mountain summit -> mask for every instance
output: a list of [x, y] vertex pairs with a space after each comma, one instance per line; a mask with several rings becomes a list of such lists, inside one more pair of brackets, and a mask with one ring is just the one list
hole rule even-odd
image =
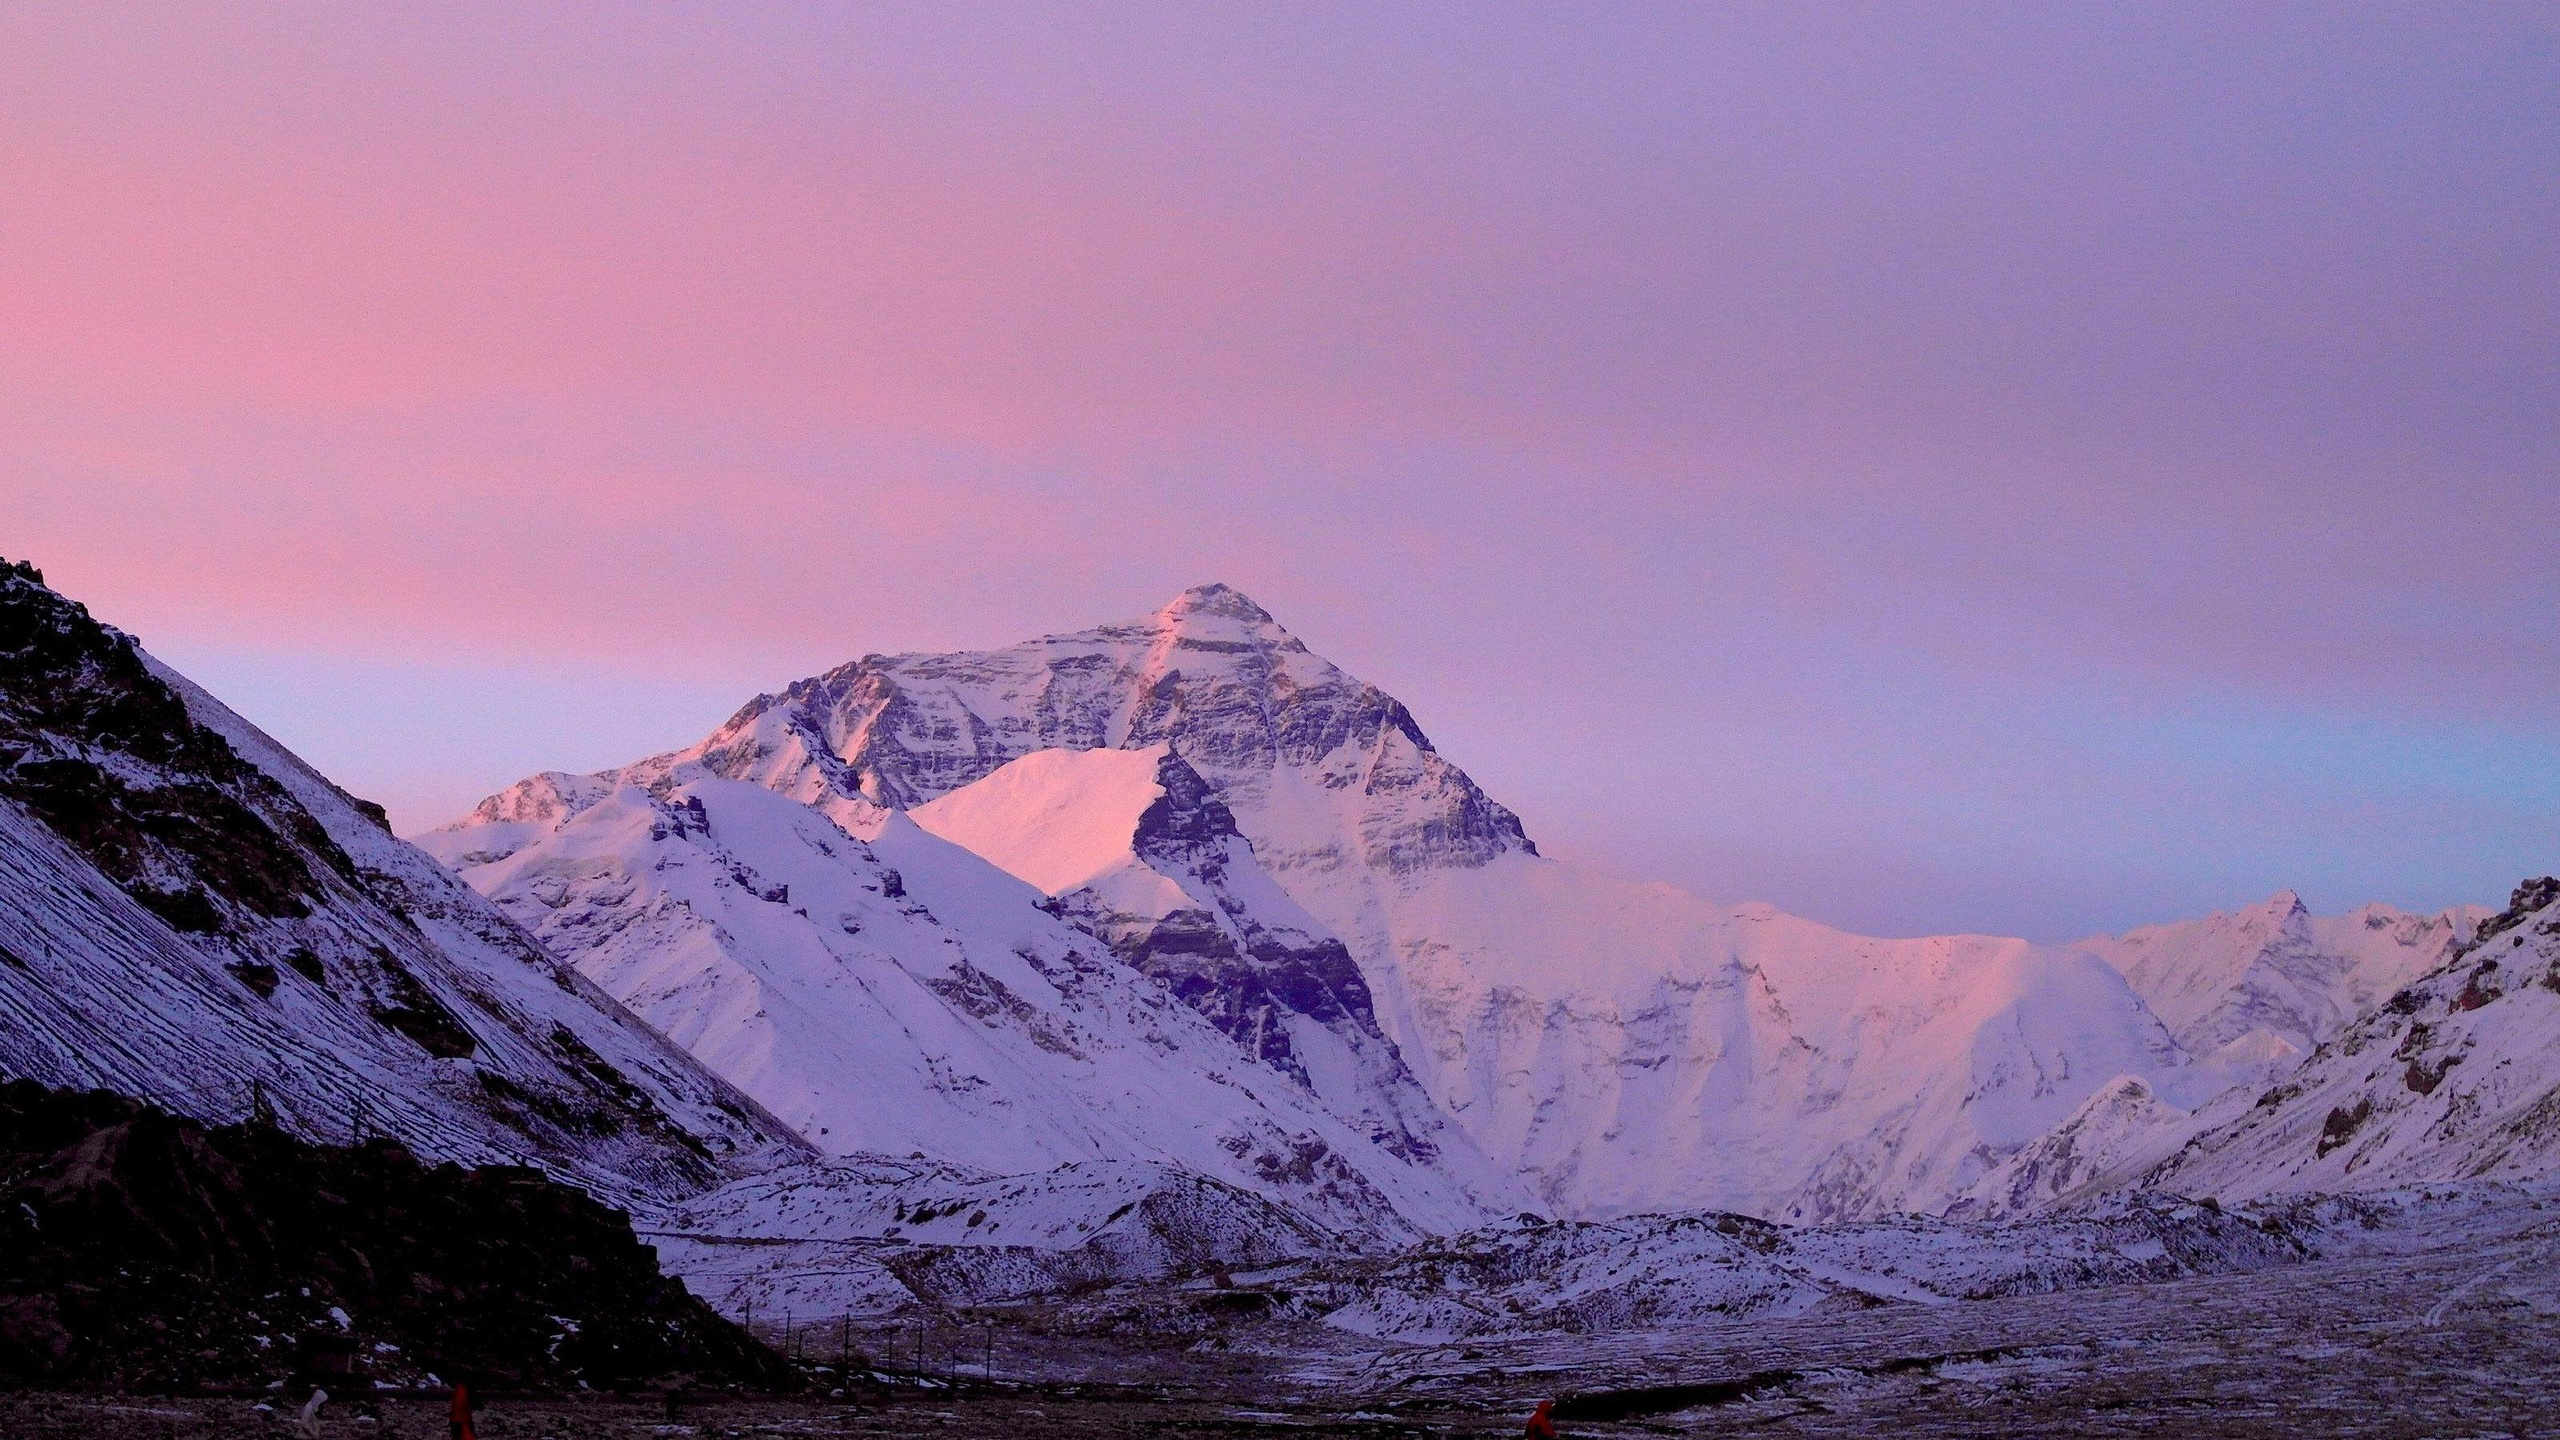
[[[2181, 1096], [2196, 1082], [2185, 1056], [2113, 968], [2085, 954], [1978, 937], [1878, 942], [1756, 908], [1719, 907], [1667, 887], [1627, 884], [1540, 856], [1515, 817], [1437, 750], [1401, 702], [1321, 658], [1237, 589], [1197, 586], [1148, 616], [986, 651], [866, 657], [752, 701], [700, 744], [596, 777], [535, 776], [426, 842], [544, 934], [629, 937], [656, 882], [598, 884], [583, 894], [626, 897], [572, 925], [511, 851], [563, 833], [561, 818], [628, 786], [661, 806], [703, 797], [719, 832], [718, 782], [752, 784], [822, 813], [850, 838], [892, 848], [933, 834], [1033, 885], [1042, 906], [1154, 981], [1392, 1156], [1441, 1171], [1486, 1198], [1517, 1174], [1548, 1207], [1587, 1215], [1704, 1205], [1825, 1221], [1942, 1205], [2120, 1074]], [[584, 958], [579, 964], [671, 1029], [653, 1004]], [[730, 835], [715, 836], [746, 869], [780, 873]], [[797, 1101], [744, 1084], [788, 1115]]]

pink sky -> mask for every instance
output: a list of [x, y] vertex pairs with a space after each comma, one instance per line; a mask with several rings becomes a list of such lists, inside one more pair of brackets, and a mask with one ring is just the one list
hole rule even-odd
[[987, 644], [1140, 612], [1209, 577], [1243, 586], [1325, 652], [1393, 691], [1554, 849], [1859, 926], [2070, 933], [2248, 901], [2290, 883], [2324, 904], [2481, 900], [2560, 857], [2560, 574], [2547, 541], [2560, 419], [2560, 32], [2536, 7], [1727, 8], [764, 8], [299, 10], [11, 6], [0, 25], [0, 550], [25, 557], [416, 826], [537, 765], [595, 766], [689, 739], [745, 694], [866, 651]]

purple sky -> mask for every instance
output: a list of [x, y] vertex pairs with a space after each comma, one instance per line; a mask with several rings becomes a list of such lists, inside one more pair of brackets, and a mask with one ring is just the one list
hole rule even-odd
[[135, 10], [88, 3], [0, 10], [0, 538], [413, 829], [536, 767], [592, 768], [692, 740], [751, 692], [865, 652], [991, 644], [1142, 612], [1206, 578], [1246, 588], [1319, 650], [1392, 691], [1553, 851], [1862, 929], [2075, 935], [2301, 891], [2317, 906], [2495, 900], [2560, 846], [2560, 18], [2544, 6], [1490, 7], [707, 7]]

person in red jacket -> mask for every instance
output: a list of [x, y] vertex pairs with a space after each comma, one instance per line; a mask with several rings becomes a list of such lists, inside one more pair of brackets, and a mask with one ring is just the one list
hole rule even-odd
[[477, 1440], [472, 1414], [473, 1408], [467, 1384], [457, 1380], [453, 1385], [450, 1413], [450, 1440]]
[[1557, 1440], [1558, 1431], [1551, 1415], [1553, 1400], [1541, 1400], [1528, 1420], [1525, 1429], [1526, 1440]]

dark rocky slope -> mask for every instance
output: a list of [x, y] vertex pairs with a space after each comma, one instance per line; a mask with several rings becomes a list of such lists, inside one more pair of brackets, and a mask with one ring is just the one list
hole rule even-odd
[[0, 1086], [0, 1379], [145, 1392], [301, 1378], [329, 1385], [424, 1384], [464, 1377], [497, 1386], [627, 1386], [685, 1373], [708, 1382], [787, 1383], [781, 1360], [664, 1275], [623, 1214], [529, 1169], [425, 1164], [393, 1140], [348, 1147], [309, 1145], [265, 1123], [210, 1128], [106, 1092], [68, 1092], [17, 1081]]

